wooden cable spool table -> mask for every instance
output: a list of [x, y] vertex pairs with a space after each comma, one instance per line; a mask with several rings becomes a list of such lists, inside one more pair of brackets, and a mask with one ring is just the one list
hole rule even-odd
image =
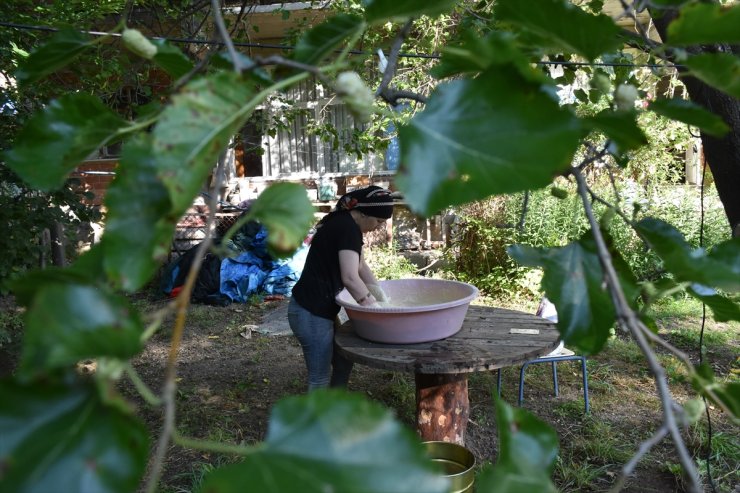
[[351, 361], [376, 368], [394, 371], [409, 371], [414, 373], [416, 388], [416, 420], [417, 430], [423, 441], [449, 441], [463, 445], [469, 413], [467, 374], [474, 372], [494, 370], [503, 367], [516, 365], [549, 353], [559, 345], [559, 335], [555, 323], [525, 312], [485, 306], [470, 306], [459, 332], [445, 339], [417, 344], [389, 344], [373, 342], [361, 338], [353, 332], [351, 320], [346, 322], [336, 330], [335, 341], [341, 354]]

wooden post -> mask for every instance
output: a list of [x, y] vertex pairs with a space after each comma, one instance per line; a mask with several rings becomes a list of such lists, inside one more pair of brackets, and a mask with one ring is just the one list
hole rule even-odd
[[50, 236], [51, 256], [52, 262], [54, 266], [62, 267], [66, 267], [65, 242], [64, 227], [60, 222], [55, 221], [52, 228], [50, 230]]
[[416, 384], [417, 422], [417, 430], [423, 441], [445, 441], [464, 445], [464, 439], [468, 421], [469, 413], [467, 374], [416, 374], [415, 376]]
[[48, 228], [42, 229], [40, 241], [41, 244], [39, 260], [39, 267], [44, 270], [47, 266], [48, 261], [47, 252], [51, 250], [51, 245], [50, 232]]

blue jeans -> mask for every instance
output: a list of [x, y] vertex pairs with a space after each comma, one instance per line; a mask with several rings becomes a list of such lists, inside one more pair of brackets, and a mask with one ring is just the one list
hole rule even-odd
[[314, 315], [304, 308], [291, 298], [288, 308], [288, 319], [291, 329], [301, 344], [308, 373], [308, 390], [326, 387], [346, 387], [354, 363], [342, 357], [335, 349], [334, 338], [334, 321]]

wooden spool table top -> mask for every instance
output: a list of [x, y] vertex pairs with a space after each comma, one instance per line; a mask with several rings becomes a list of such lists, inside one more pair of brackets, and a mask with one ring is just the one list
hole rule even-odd
[[492, 370], [517, 364], [549, 353], [558, 345], [559, 335], [555, 323], [528, 313], [493, 307], [470, 305], [460, 332], [445, 339], [430, 342], [413, 344], [390, 344], [371, 342], [357, 336], [352, 329], [351, 321], [346, 322], [336, 331], [335, 340], [342, 355], [354, 362], [381, 369], [396, 371], [408, 371], [420, 374], [453, 374]]
[[415, 376], [416, 394], [416, 430], [423, 441], [449, 441], [463, 446], [469, 413], [467, 375], [472, 372], [492, 370], [525, 362], [551, 352], [559, 344], [559, 334], [553, 322], [525, 312], [482, 306], [470, 306], [460, 331], [446, 339], [416, 344], [387, 344], [368, 341], [356, 335], [349, 320], [334, 331], [339, 353], [351, 361], [384, 370], [413, 372]]

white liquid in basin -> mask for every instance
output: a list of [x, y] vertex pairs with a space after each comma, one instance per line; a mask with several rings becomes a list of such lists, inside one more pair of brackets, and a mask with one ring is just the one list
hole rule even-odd
[[416, 307], [433, 305], [450, 302], [454, 299], [448, 292], [441, 292], [421, 292], [395, 293], [386, 301], [382, 302], [378, 302], [375, 306], [386, 308]]

